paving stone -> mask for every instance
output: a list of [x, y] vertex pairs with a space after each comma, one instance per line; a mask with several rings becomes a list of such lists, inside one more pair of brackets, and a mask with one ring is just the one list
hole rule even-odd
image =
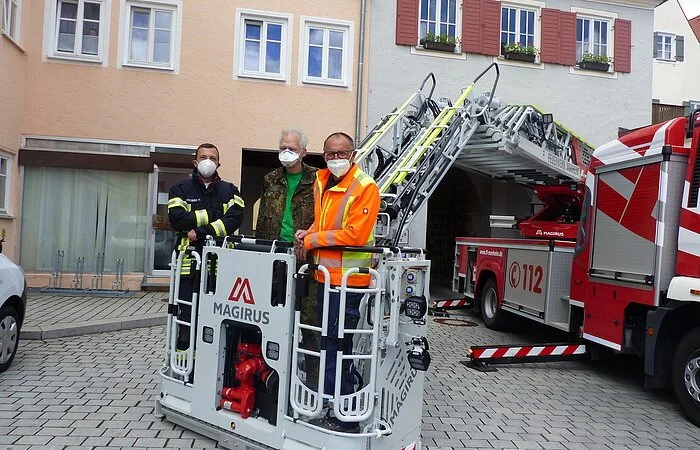
[[52, 446], [60, 447], [67, 446], [81, 446], [86, 439], [86, 437], [70, 436], [57, 436], [52, 439], [48, 444]]

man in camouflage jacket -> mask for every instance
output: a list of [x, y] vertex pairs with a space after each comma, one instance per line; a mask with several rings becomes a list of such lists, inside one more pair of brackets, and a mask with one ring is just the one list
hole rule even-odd
[[[294, 128], [284, 128], [280, 134], [279, 147], [279, 159], [282, 166], [264, 176], [263, 189], [256, 223], [256, 238], [293, 242], [295, 230], [310, 228], [314, 220], [314, 203], [313, 190], [317, 168], [303, 164], [302, 159], [306, 154], [308, 139], [302, 131]], [[316, 325], [317, 320], [315, 311], [316, 283], [311, 279], [308, 295], [302, 298], [301, 323]], [[305, 357], [307, 384], [314, 389], [318, 379], [318, 359], [314, 357]], [[302, 348], [318, 351], [318, 334], [302, 329], [303, 342]], [[300, 266], [305, 261], [298, 261]]]

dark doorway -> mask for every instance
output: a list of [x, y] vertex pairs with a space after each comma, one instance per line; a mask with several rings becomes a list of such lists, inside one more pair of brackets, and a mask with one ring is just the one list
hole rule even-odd
[[[481, 176], [468, 173], [462, 169], [452, 168], [438, 186], [429, 201], [427, 223], [426, 244], [428, 256], [431, 261], [431, 277], [436, 282], [441, 284], [448, 283], [452, 280], [453, 275], [455, 248], [455, 238], [459, 236], [483, 236], [484, 230], [483, 215], [489, 213], [483, 209], [482, 197], [489, 198], [488, 183], [481, 183]], [[477, 183], [481, 188], [481, 193], [477, 189]]]
[[[244, 219], [238, 233], [248, 236], [254, 236], [254, 208], [261, 196], [263, 187], [263, 179], [266, 174], [281, 166], [278, 157], [278, 151], [270, 149], [242, 149], [242, 156], [241, 187], [241, 193], [245, 202]], [[320, 154], [308, 154], [304, 159], [305, 163], [315, 167], [325, 167], [325, 162]]]

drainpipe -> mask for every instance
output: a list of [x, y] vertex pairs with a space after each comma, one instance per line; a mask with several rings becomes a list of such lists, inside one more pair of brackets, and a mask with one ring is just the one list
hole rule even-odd
[[360, 28], [359, 47], [358, 70], [357, 95], [356, 102], [356, 118], [355, 141], [359, 144], [361, 129], [361, 118], [363, 94], [363, 79], [365, 35], [366, 7], [367, 0], [361, 0], [361, 11]]

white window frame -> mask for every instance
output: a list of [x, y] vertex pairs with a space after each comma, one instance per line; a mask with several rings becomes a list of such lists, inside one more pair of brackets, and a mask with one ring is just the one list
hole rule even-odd
[[[455, 30], [455, 38], [460, 38], [460, 26], [462, 19], [462, 4], [461, 0], [456, 0], [455, 15], [455, 23], [453, 24], [449, 21], [449, 17], [447, 18], [448, 22], [442, 22], [441, 18], [441, 10], [442, 0], [428, 0], [429, 2], [434, 2], [435, 6], [435, 36], [441, 35], [440, 31], [441, 25], [445, 25], [447, 27], [448, 31], [447, 35], [449, 36], [449, 27], [454, 24]], [[421, 34], [421, 23], [423, 22], [422, 15], [423, 10], [422, 5], [422, 1], [419, 0], [418, 5], [418, 35], [419, 40], [423, 38], [425, 34]], [[429, 27], [426, 23], [426, 34]], [[429, 24], [431, 19], [426, 19]]]
[[[538, 10], [527, 6], [514, 4], [502, 3], [501, 6], [501, 21], [499, 31], [499, 39], [504, 32], [503, 27], [503, 10], [504, 8], [516, 10], [515, 25], [516, 43], [520, 41], [516, 38], [521, 35], [520, 30], [521, 14], [522, 10], [529, 13], [533, 13], [534, 17], [533, 25], [534, 27], [532, 36], [533, 38], [533, 42], [532, 46], [540, 49], [537, 45], [539, 40], [538, 37], [539, 33], [538, 32], [540, 27], [538, 27], [539, 17]], [[508, 31], [509, 35], [512, 32]]]
[[[234, 47], [236, 50], [234, 53], [234, 78], [253, 78], [284, 81], [289, 81], [290, 77], [290, 70], [292, 30], [291, 24], [293, 15], [280, 13], [238, 8], [236, 10], [236, 33]], [[280, 73], [278, 74], [261, 71], [253, 71], [245, 70], [244, 66], [245, 62], [245, 24], [248, 20], [263, 22], [265, 25], [261, 31], [261, 60], [264, 61], [264, 54], [262, 42], [266, 42], [266, 36], [263, 35], [267, 23], [282, 24], [280, 58]]]
[[[541, 16], [542, 10], [546, 3], [535, 0], [518, 0], [520, 1], [502, 2], [501, 7], [516, 8], [535, 11], [535, 27], [534, 46], [539, 50], [534, 63], [514, 60], [507, 60], [499, 50], [499, 55], [493, 57], [493, 61], [501, 65], [543, 70], [546, 66], [540, 61], [541, 39]], [[499, 41], [500, 43], [502, 13], [502, 8], [499, 17]]]
[[656, 45], [657, 45], [656, 41], [654, 42], [655, 52], [655, 59], [659, 61], [672, 62], [676, 62], [676, 51], [675, 47], [676, 35], [672, 33], [661, 32], [657, 32], [656, 36], [662, 37], [664, 40], [668, 37], [669, 53], [669, 58], [662, 57], [658, 57], [656, 54], [657, 50]]
[[[182, 25], [182, 10], [183, 12], [182, 0], [121, 0], [120, 17], [120, 43], [118, 52], [118, 56], [120, 63], [120, 67], [148, 69], [152, 69], [179, 73]], [[131, 18], [133, 8], [156, 9], [164, 9], [171, 10], [173, 14], [173, 18], [171, 34], [170, 61], [169, 64], [156, 63], [137, 61], [130, 61]], [[152, 58], [152, 50], [154, 38], [149, 32], [149, 54]], [[151, 17], [155, 20], [153, 13]]]
[[[354, 22], [304, 16], [301, 17], [300, 38], [300, 48], [301, 48], [299, 65], [300, 79], [302, 84], [313, 84], [351, 88], [352, 82], [352, 73], [353, 55], [355, 50], [353, 34], [354, 26]], [[308, 32], [310, 27], [320, 28], [324, 29], [324, 64], [322, 65], [322, 74], [327, 73], [328, 57], [328, 48], [325, 38], [329, 31], [343, 31], [343, 61], [342, 76], [340, 80], [332, 79], [325, 77], [311, 77], [307, 75], [308, 71]]]
[[12, 182], [12, 156], [0, 151], [0, 161], [5, 160], [7, 163], [7, 172], [4, 176], [1, 172], [0, 175], [0, 183], [2, 183], [4, 177], [5, 189], [5, 198], [0, 200], [4, 201], [4, 207], [0, 204], [0, 217], [5, 217], [10, 216], [10, 197]]
[[[57, 50], [59, 26], [59, 15], [58, 4], [59, 0], [45, 0], [45, 12], [44, 35], [43, 46], [46, 59], [64, 60], [96, 64], [107, 65], [109, 44], [111, 9], [111, 4], [112, 0], [87, 0], [90, 2], [100, 4], [100, 30], [98, 42], [98, 55], [84, 55], [76, 52], [70, 53]], [[78, 18], [82, 18], [83, 10], [84, 0], [73, 0], [73, 2], [78, 3]], [[76, 45], [74, 50], [78, 49], [78, 43], [82, 46], [82, 39], [77, 38], [83, 34], [76, 24]]]
[[[617, 73], [614, 69], [614, 60], [615, 56], [614, 52], [615, 44], [615, 20], [620, 16], [616, 13], [608, 11], [594, 10], [586, 8], [572, 7], [569, 9], [576, 14], [576, 18], [584, 18], [596, 20], [606, 20], [609, 22], [607, 56], [611, 58], [613, 62], [611, 63], [609, 72], [603, 72], [580, 69], [576, 60], [576, 66], [570, 66], [570, 73], [572, 74], [589, 76], [603, 78], [608, 78], [617, 79]], [[573, 32], [576, 34], [576, 27]], [[575, 27], [578, 26], [576, 21]], [[577, 40], [575, 45], [578, 45]]]
[[[595, 46], [605, 46], [605, 52], [604, 56], [610, 56], [611, 51], [614, 46], [614, 40], [611, 39], [613, 25], [609, 19], [603, 18], [583, 16], [576, 16], [576, 34], [578, 34], [578, 25], [579, 21], [589, 24], [589, 39], [587, 51], [582, 50], [581, 57], [586, 54], [595, 54]], [[593, 30], [596, 22], [606, 26], [606, 39], [605, 43], [601, 42], [595, 42], [593, 34], [595, 34]], [[576, 41], [577, 51], [579, 46], [578, 35]]]
[[[20, 44], [22, 8], [22, 0], [3, 0], [2, 9], [2, 23], [1, 32], [19, 46]], [[12, 4], [13, 3], [17, 6], [16, 11], [16, 16], [10, 18], [11, 8], [8, 8], [8, 4]], [[15, 23], [15, 35], [10, 34], [11, 23]]]

